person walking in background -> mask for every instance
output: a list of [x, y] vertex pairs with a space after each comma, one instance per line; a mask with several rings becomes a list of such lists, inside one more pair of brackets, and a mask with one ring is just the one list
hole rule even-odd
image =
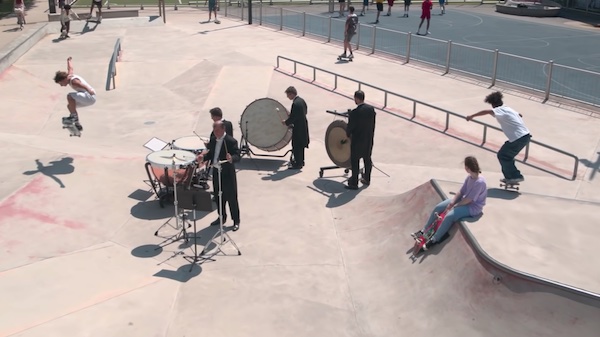
[[411, 0], [404, 0], [404, 13], [403, 17], [409, 17], [409, 8], [411, 4]]
[[98, 14], [97, 21], [99, 23], [101, 23], [102, 19], [102, 0], [92, 0], [89, 14], [88, 19], [92, 19], [93, 15], [93, 10], [95, 6], [98, 10]]
[[[358, 25], [358, 16], [354, 13], [355, 9], [352, 5], [349, 8], [349, 15], [346, 20], [345, 24], [344, 35], [344, 50], [343, 54], [338, 57], [348, 58], [353, 59], [353, 53], [352, 49], [351, 44], [352, 37], [356, 34], [356, 32]], [[347, 51], [350, 51], [348, 56]]]
[[478, 116], [489, 115], [494, 116], [500, 125], [502, 130], [508, 139], [500, 149], [497, 154], [504, 177], [500, 182], [507, 183], [518, 183], [524, 181], [524, 177], [516, 167], [515, 162], [515, 158], [522, 149], [529, 144], [531, 137], [530, 130], [523, 124], [522, 115], [511, 108], [503, 105], [503, 94], [498, 91], [487, 95], [484, 101], [492, 106], [492, 110], [483, 110], [466, 117], [468, 122]]
[[422, 8], [421, 21], [418, 28], [417, 35], [421, 35], [420, 30], [425, 20], [427, 20], [426, 33], [422, 35], [426, 35], [430, 34], [429, 27], [430, 29], [430, 24], [432, 5], [433, 7], [431, 0], [424, 0], [422, 4]]
[[441, 15], [445, 14], [445, 8], [446, 0], [439, 0], [440, 10], [441, 11], [440, 14]]
[[369, 2], [369, 0], [363, 0], [363, 5], [362, 10], [360, 14], [360, 16], [364, 16], [365, 15], [367, 10], [368, 10]]
[[70, 30], [70, 23], [71, 19], [75, 19], [80, 20], [79, 16], [74, 12], [71, 9], [71, 5], [67, 4], [66, 3], [61, 10], [60, 20], [61, 24], [61, 34], [60, 39], [70, 38], [69, 34]]
[[373, 23], [378, 24], [379, 22], [380, 15], [383, 10], [383, 1], [385, 0], [376, 0], [376, 4], [377, 12], [376, 21]]
[[387, 0], [388, 6], [388, 10], [386, 16], [391, 16], [391, 11], [394, 4], [394, 0]]
[[17, 25], [18, 23], [20, 29], [22, 30], [24, 25], [26, 24], [25, 19], [25, 9], [24, 0], [15, 0], [14, 3], [14, 11], [17, 17]]

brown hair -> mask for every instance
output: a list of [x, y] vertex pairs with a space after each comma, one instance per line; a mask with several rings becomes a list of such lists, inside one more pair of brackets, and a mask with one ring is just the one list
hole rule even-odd
[[212, 117], [213, 116], [217, 116], [222, 118], [223, 116], [223, 114], [221, 108], [217, 107], [210, 109], [209, 111]]
[[286, 94], [290, 94], [297, 95], [297, 91], [295, 87], [291, 86], [289, 86], [285, 91]]
[[498, 107], [503, 105], [503, 100], [502, 102], [503, 95], [501, 92], [497, 91], [490, 94], [485, 98], [484, 102], [492, 105], [493, 108]]
[[464, 163], [467, 168], [472, 172], [477, 173], [481, 173], [480, 167], [477, 160], [474, 156], [469, 156], [465, 158]]
[[57, 71], [54, 78], [55, 83], [58, 83], [62, 81], [68, 77], [68, 73], [64, 71]]

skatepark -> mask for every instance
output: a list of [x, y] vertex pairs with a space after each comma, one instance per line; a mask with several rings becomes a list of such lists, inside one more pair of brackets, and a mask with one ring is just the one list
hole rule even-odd
[[[392, 336], [403, 330], [412, 333], [434, 332], [446, 336], [594, 336], [600, 328], [600, 269], [593, 263], [598, 227], [599, 118], [593, 108], [563, 107], [511, 88], [489, 88], [458, 76], [445, 76], [424, 64], [400, 62], [359, 49], [353, 63], [335, 63], [342, 46], [267, 26], [250, 25], [239, 18], [220, 16], [221, 24], [205, 23], [206, 11], [184, 8], [168, 11], [166, 24], [157, 16], [103, 20], [101, 25], [72, 22], [73, 38], [57, 43], [58, 27], [39, 20], [2, 48], [26, 45], [28, 36], [43, 34], [0, 74], [3, 103], [0, 137], [6, 164], [0, 170], [5, 178], [0, 184], [0, 302], [0, 336], [289, 336]], [[211, 132], [210, 107], [221, 107], [239, 142], [242, 132], [238, 123], [249, 104], [267, 96], [290, 108], [284, 90], [291, 84], [307, 102], [311, 142], [302, 171], [286, 170], [288, 157], [244, 156], [236, 166], [241, 214], [240, 231], [227, 231], [242, 254], [226, 243], [212, 261], [191, 265], [185, 257], [193, 254], [193, 246], [180, 241], [160, 247], [164, 239], [153, 234], [166, 223], [174, 224], [172, 203], [161, 208], [146, 180], [146, 143], [155, 136], [167, 142], [196, 133], [207, 137]], [[324, 138], [328, 124], [341, 118], [325, 111], [354, 108], [351, 96], [360, 84], [368, 102], [378, 108], [371, 186], [354, 191], [344, 189], [347, 176], [342, 169], [328, 170], [319, 178], [319, 168], [331, 165]], [[481, 145], [482, 126], [458, 118], [487, 108], [482, 99], [493, 90], [503, 90], [505, 103], [521, 113], [535, 140], [577, 156], [578, 167], [574, 178], [572, 158], [532, 144], [527, 161], [516, 163], [526, 178], [517, 193], [499, 188], [501, 174], [495, 151], [504, 141], [504, 135], [488, 128], [486, 144]], [[482, 218], [453, 226], [450, 238], [412, 262], [409, 258], [413, 243], [410, 233], [423, 226], [433, 206], [458, 191], [466, 175], [462, 161], [467, 154], [477, 156], [488, 185], [488, 197]], [[68, 90], [52, 82], [55, 71], [65, 69], [67, 56], [73, 57], [75, 73], [85, 78], [98, 92], [97, 104], [79, 111], [84, 130], [81, 137], [71, 137], [61, 126]], [[195, 213], [199, 247], [205, 247], [218, 228], [208, 226], [217, 216], [217, 211]], [[110, 85], [109, 66], [117, 41], [121, 44], [114, 88]], [[270, 154], [249, 144], [255, 153], [284, 155], [290, 146]], [[178, 232], [170, 225], [161, 228], [166, 236]], [[449, 129], [445, 130], [445, 111], [452, 112]], [[398, 95], [387, 99], [377, 87]], [[496, 125], [492, 117], [479, 121]]]

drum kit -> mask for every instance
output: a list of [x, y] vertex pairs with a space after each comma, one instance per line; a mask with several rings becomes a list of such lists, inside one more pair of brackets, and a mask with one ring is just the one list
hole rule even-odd
[[248, 105], [242, 114], [240, 121], [240, 125], [242, 136], [240, 150], [242, 156], [251, 154], [256, 156], [273, 157], [284, 157], [291, 152], [291, 149], [281, 155], [255, 154], [249, 146], [250, 144], [264, 151], [269, 152], [279, 151], [283, 148], [291, 141], [292, 135], [292, 129], [280, 122], [289, 118], [289, 112], [282, 104], [275, 100], [270, 98], [262, 98], [254, 101]]

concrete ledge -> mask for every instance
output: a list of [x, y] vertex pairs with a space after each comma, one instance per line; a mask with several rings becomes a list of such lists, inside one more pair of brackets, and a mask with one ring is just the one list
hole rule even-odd
[[[102, 11], [102, 19], [113, 18], [120, 18], [135, 17], [139, 17], [139, 9], [134, 9], [128, 8], [126, 9], [109, 9], [111, 10], [106, 9]], [[55, 22], [60, 21], [60, 14], [58, 13], [56, 14], [48, 14], [48, 22]], [[83, 20], [87, 19], [89, 14], [89, 10], [85, 12], [76, 12], [79, 17]], [[99, 12], [96, 10], [96, 17], [99, 17]]]
[[47, 33], [47, 29], [48, 23], [39, 24], [39, 28], [35, 29], [23, 34], [18, 38], [0, 50], [0, 73], [4, 72], [8, 68], [22, 56], [32, 47], [40, 41]]

